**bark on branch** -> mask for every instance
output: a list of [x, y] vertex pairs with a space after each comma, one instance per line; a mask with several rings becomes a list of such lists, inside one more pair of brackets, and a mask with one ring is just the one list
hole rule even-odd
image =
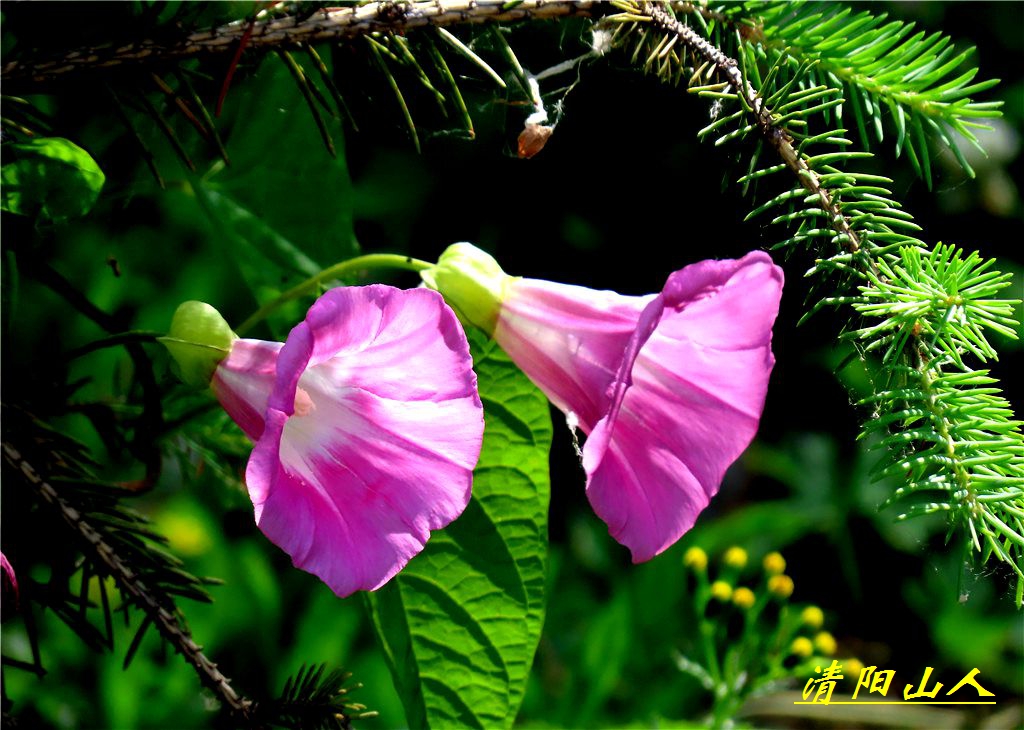
[[3, 66], [1, 75], [4, 81], [39, 82], [51, 81], [79, 71], [146, 63], [156, 63], [201, 55], [236, 52], [243, 42], [246, 49], [265, 51], [327, 41], [339, 41], [378, 31], [402, 32], [426, 26], [445, 26], [492, 22], [508, 23], [525, 20], [538, 20], [574, 16], [588, 16], [601, 3], [575, 0], [524, 0], [518, 3], [501, 0], [421, 0], [417, 2], [376, 2], [351, 7], [318, 10], [308, 17], [259, 15], [254, 21], [238, 21], [207, 30], [191, 33], [178, 40], [168, 41], [148, 39], [123, 45], [77, 49], [59, 58], [36, 61], [13, 61]]

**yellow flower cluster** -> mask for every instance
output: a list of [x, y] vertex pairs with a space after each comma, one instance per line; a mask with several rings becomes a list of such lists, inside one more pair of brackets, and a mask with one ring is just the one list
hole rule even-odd
[[[709, 602], [721, 605], [730, 604], [745, 614], [752, 625], [775, 634], [787, 648], [784, 653], [802, 660], [810, 658], [835, 655], [838, 645], [832, 634], [821, 629], [825, 623], [825, 614], [817, 605], [806, 605], [795, 614], [787, 604], [795, 589], [794, 580], [785, 573], [787, 565], [785, 558], [778, 552], [769, 552], [761, 560], [760, 587], [740, 585], [740, 577], [751, 559], [746, 549], [734, 545], [725, 550], [715, 575], [709, 576], [709, 556], [701, 547], [693, 546], [684, 552], [682, 563], [698, 577], [698, 595], [703, 595], [705, 609]], [[859, 672], [860, 662], [848, 658], [845, 662], [849, 672]], [[779, 616], [777, 625], [769, 627], [763, 625], [764, 616]], [[782, 605], [781, 614], [764, 610], [772, 601]]]
[[[721, 563], [722, 569], [717, 580], [712, 581], [708, 587], [711, 598], [723, 603], [731, 601], [734, 605], [743, 610], [752, 609], [758, 605], [759, 596], [753, 589], [743, 586], [735, 587], [736, 580], [749, 561], [748, 551], [739, 546], [730, 546], [722, 556]], [[792, 578], [785, 574], [786, 562], [783, 556], [777, 552], [770, 552], [761, 560], [765, 581], [762, 594], [772, 598], [785, 600], [789, 598], [794, 588]], [[701, 547], [693, 546], [685, 551], [682, 561], [687, 568], [700, 575], [705, 575], [708, 569], [709, 559], [707, 554]]]

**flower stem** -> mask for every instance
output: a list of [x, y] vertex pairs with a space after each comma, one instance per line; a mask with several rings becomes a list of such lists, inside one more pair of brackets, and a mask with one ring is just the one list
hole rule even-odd
[[162, 333], [153, 331], [147, 331], [133, 330], [112, 335], [86, 344], [68, 352], [65, 356], [65, 360], [71, 360], [101, 349], [123, 345], [129, 343], [148, 343], [157, 341]]
[[273, 300], [262, 306], [235, 329], [236, 334], [242, 335], [284, 304], [313, 292], [322, 282], [336, 278], [355, 270], [385, 268], [392, 268], [418, 272], [433, 266], [431, 263], [403, 255], [393, 254], [369, 254], [340, 262], [331, 266], [283, 293]]

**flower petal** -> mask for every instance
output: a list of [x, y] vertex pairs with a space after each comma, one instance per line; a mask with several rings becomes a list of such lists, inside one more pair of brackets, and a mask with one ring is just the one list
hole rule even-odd
[[379, 285], [331, 289], [314, 304], [305, 320], [292, 331], [279, 356], [275, 385], [266, 410], [266, 427], [253, 452], [245, 475], [259, 526], [270, 539], [290, 554], [295, 565], [323, 579], [340, 596], [380, 587], [422, 549], [432, 530], [442, 528], [462, 513], [470, 497], [472, 474], [482, 444], [483, 420], [468, 344], [456, 318], [437, 293], [426, 289], [405, 291]]
[[597, 514], [608, 524], [612, 536], [631, 549], [634, 562], [646, 561], [671, 545], [690, 527], [718, 488], [725, 471], [751, 441], [757, 429], [774, 360], [771, 351], [771, 331], [781, 296], [782, 274], [766, 253], [754, 252], [737, 261], [705, 261], [672, 274], [663, 291], [644, 309], [616, 376], [607, 413], [594, 428], [585, 444], [583, 464], [588, 476], [587, 494]]
[[510, 292], [503, 305], [493, 337], [507, 354], [559, 409], [575, 415], [586, 434], [606, 412], [609, 401], [608, 388], [616, 376], [625, 346], [635, 331], [638, 318], [653, 296], [637, 297], [532, 279], [519, 279], [509, 286]]
[[217, 367], [211, 381], [211, 387], [222, 406], [228, 414], [242, 429], [253, 442], [258, 441], [263, 431], [263, 417], [273, 388], [277, 358], [283, 343], [244, 339], [233, 342], [229, 355]]
[[2, 600], [1, 602], [6, 610], [5, 618], [10, 615], [11, 601], [13, 601], [13, 608], [17, 609], [19, 601], [19, 588], [15, 572], [13, 567], [4, 554], [0, 551], [0, 568], [2, 587]]

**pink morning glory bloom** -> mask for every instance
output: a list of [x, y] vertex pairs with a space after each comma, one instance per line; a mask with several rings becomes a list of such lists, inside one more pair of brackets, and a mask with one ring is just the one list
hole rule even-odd
[[704, 261], [672, 273], [658, 295], [633, 296], [505, 275], [490, 256], [467, 244], [455, 244], [424, 277], [427, 283], [443, 293], [463, 319], [484, 328], [558, 408], [588, 436], [582, 451], [588, 499], [612, 536], [630, 549], [634, 563], [646, 561], [673, 545], [694, 523], [720, 485], [725, 471], [751, 442], [757, 430], [774, 361], [771, 346], [772, 328], [780, 303], [784, 275], [765, 252], [753, 252], [738, 260]]
[[0, 580], [2, 583], [2, 593], [3, 599], [2, 603], [7, 604], [7, 609], [11, 608], [9, 601], [13, 600], [14, 608], [17, 608], [19, 596], [18, 582], [13, 567], [4, 554], [0, 552]]
[[432, 530], [443, 528], [462, 513], [470, 499], [472, 475], [482, 445], [483, 415], [467, 340], [458, 320], [437, 293], [424, 289], [405, 291], [381, 285], [332, 289], [319, 298], [284, 344], [237, 338], [212, 373], [212, 388], [223, 407], [255, 444], [245, 475], [259, 528], [291, 557], [295, 566], [319, 576], [338, 596], [381, 587], [422, 550]]

